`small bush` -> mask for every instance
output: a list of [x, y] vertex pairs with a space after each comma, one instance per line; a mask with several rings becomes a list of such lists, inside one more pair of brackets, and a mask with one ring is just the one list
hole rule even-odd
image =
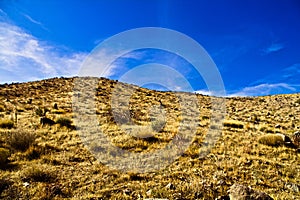
[[285, 144], [285, 140], [282, 134], [267, 134], [260, 136], [258, 140], [259, 143], [270, 146], [278, 146], [283, 145]]
[[36, 137], [36, 135], [32, 133], [28, 132], [20, 131], [21, 130], [17, 130], [12, 132], [11, 133], [8, 138], [8, 142], [10, 146], [14, 149], [18, 150], [23, 151], [27, 150], [30, 146], [34, 144]]
[[56, 114], [62, 114], [66, 113], [66, 111], [62, 109], [55, 109], [51, 111], [51, 113]]
[[22, 176], [22, 180], [25, 181], [45, 182], [53, 182], [55, 179], [54, 173], [45, 168], [41, 166], [36, 166], [28, 168], [23, 172]]
[[15, 123], [11, 120], [7, 119], [4, 119], [0, 120], [0, 128], [5, 128], [9, 129], [13, 128], [14, 124]]
[[72, 120], [71, 120], [67, 118], [58, 118], [56, 121], [56, 123], [60, 125], [61, 127], [65, 126], [63, 127], [71, 128], [72, 126]]
[[10, 179], [6, 177], [1, 177], [0, 180], [0, 196], [2, 192], [7, 189], [13, 184], [12, 181], [8, 180]]
[[2, 105], [0, 105], [0, 112], [4, 112], [5, 110], [4, 106]]
[[8, 157], [11, 155], [9, 150], [4, 148], [0, 148], [0, 165], [2, 165], [6, 163], [7, 163]]
[[226, 127], [236, 128], [239, 129], [243, 129], [244, 126], [242, 122], [233, 120], [227, 120], [229, 121], [225, 121], [223, 125]]
[[44, 151], [41, 147], [37, 146], [30, 146], [25, 153], [25, 157], [29, 160], [32, 160], [40, 158], [40, 157], [44, 152], [42, 151]]
[[41, 117], [46, 116], [46, 113], [49, 112], [49, 109], [45, 108], [38, 107], [35, 111], [36, 115], [40, 116]]

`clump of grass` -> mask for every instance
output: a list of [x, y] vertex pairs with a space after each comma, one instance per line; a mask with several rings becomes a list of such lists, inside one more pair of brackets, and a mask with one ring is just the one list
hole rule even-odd
[[49, 112], [49, 109], [44, 107], [45, 108], [39, 107], [35, 110], [36, 115], [40, 116], [41, 117], [46, 116], [46, 113]]
[[40, 158], [40, 157], [43, 153], [43, 149], [41, 147], [37, 146], [30, 146], [25, 153], [25, 157], [29, 160], [32, 160]]
[[72, 128], [72, 120], [68, 118], [62, 117], [60, 119], [59, 117], [56, 121], [57, 125], [58, 124], [62, 127]]
[[9, 150], [5, 148], [0, 148], [0, 165], [6, 164], [8, 160], [8, 159], [11, 154]]
[[0, 105], [0, 112], [4, 112], [5, 111], [5, 107], [2, 105]]
[[30, 146], [34, 144], [36, 137], [36, 136], [34, 133], [18, 130], [11, 132], [7, 139], [8, 143], [13, 149], [23, 151], [27, 150]]
[[51, 182], [55, 181], [56, 177], [53, 172], [46, 168], [40, 165], [36, 165], [38, 166], [33, 166], [28, 168], [23, 171], [22, 178], [23, 181], [27, 181], [44, 182]]
[[5, 177], [1, 177], [0, 180], [0, 195], [1, 195], [3, 191], [7, 189], [13, 184], [11, 180], [8, 179], [10, 178]]
[[300, 104], [300, 99], [298, 99], [294, 102]]
[[266, 126], [262, 126], [259, 130], [262, 132], [269, 133], [275, 133], [275, 130]]
[[3, 119], [1, 120], [0, 121], [0, 128], [5, 128], [10, 129], [14, 127], [14, 122], [12, 120], [8, 119]]
[[239, 129], [243, 129], [244, 128], [244, 124], [242, 122], [234, 120], [228, 120], [226, 121], [225, 121], [223, 125], [226, 127], [236, 128]]
[[62, 114], [66, 113], [66, 111], [62, 109], [55, 109], [51, 111], [51, 113], [56, 114]]
[[284, 145], [285, 143], [285, 139], [282, 134], [267, 134], [260, 136], [258, 140], [259, 143], [270, 146], [277, 146]]

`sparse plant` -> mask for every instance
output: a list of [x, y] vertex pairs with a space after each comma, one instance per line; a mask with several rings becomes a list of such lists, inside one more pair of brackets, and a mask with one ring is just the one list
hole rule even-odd
[[297, 99], [295, 102], [295, 103], [300, 104], [300, 99]]
[[49, 109], [45, 107], [44, 108], [40, 107], [38, 107], [35, 111], [36, 115], [40, 116], [41, 117], [47, 116], [46, 115], [46, 113], [49, 112]]
[[14, 122], [12, 120], [8, 119], [1, 119], [0, 122], [0, 128], [5, 128], [10, 129], [14, 127]]
[[243, 129], [244, 125], [242, 122], [234, 120], [228, 120], [226, 121], [222, 124], [226, 127], [236, 128], [239, 129]]
[[8, 143], [13, 149], [23, 151], [27, 150], [30, 146], [34, 144], [36, 137], [37, 136], [33, 133], [19, 130], [15, 130], [10, 133], [8, 137]]
[[51, 111], [51, 113], [56, 114], [62, 114], [66, 113], [66, 111], [62, 109], [55, 109]]
[[42, 149], [38, 146], [30, 146], [25, 153], [25, 157], [29, 160], [37, 159], [40, 158], [41, 154], [43, 154], [43, 149]]
[[58, 110], [58, 107], [57, 103], [54, 103], [53, 108], [56, 110]]
[[2, 165], [6, 163], [7, 163], [8, 159], [11, 154], [9, 150], [5, 148], [0, 148], [0, 165]]
[[33, 166], [28, 168], [23, 171], [22, 178], [23, 181], [27, 181], [44, 182], [52, 182], [56, 179], [54, 173], [48, 169], [40, 165], [36, 165], [38, 166]]
[[4, 112], [5, 111], [5, 107], [2, 105], [0, 105], [0, 112]]
[[62, 117], [60, 119], [59, 117], [56, 121], [56, 123], [60, 125], [61, 127], [65, 127], [70, 128], [72, 127], [72, 120], [68, 118]]
[[11, 180], [10, 181], [8, 177], [4, 177], [4, 176], [0, 178], [0, 195], [1, 195], [3, 191], [7, 189], [13, 184]]
[[284, 145], [285, 143], [285, 138], [283, 136], [285, 135], [279, 134], [267, 134], [260, 136], [258, 140], [259, 143], [270, 146], [277, 146]]

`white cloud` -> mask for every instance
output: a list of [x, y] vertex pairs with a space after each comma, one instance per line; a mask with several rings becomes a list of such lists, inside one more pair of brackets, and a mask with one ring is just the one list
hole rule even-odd
[[264, 49], [263, 50], [263, 54], [266, 54], [264, 55], [268, 54], [282, 50], [284, 47], [285, 46], [281, 43], [272, 43], [270, 46]]
[[34, 19], [30, 16], [26, 14], [22, 14], [23, 16], [31, 22], [35, 24], [40, 26], [42, 28], [46, 30], [48, 30], [42, 23]]
[[46, 78], [57, 76], [76, 76], [82, 62], [87, 55], [87, 53], [81, 52], [75, 52], [53, 45], [51, 45], [36, 38], [19, 27], [7, 21], [0, 18], [0, 82], [23, 81], [30, 81], [30, 80]]
[[206, 90], [199, 90], [195, 91], [195, 93], [205, 95], [212, 96], [213, 94], [213, 92]]
[[296, 88], [292, 85], [291, 85], [284, 83], [279, 83], [271, 84], [266, 83], [258, 85], [249, 87], [247, 87], [243, 88], [241, 91], [227, 95], [231, 97], [238, 96], [263, 96], [273, 94], [286, 93], [286, 91], [293, 92], [297, 91], [296, 90]]

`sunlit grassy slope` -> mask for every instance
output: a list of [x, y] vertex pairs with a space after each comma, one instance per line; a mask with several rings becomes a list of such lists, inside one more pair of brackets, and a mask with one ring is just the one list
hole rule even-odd
[[[300, 94], [270, 96], [251, 98], [226, 98], [226, 114], [221, 136], [211, 152], [204, 158], [199, 159], [199, 151], [206, 133], [210, 124], [211, 110], [211, 97], [198, 95], [199, 115], [190, 114], [190, 119], [196, 122], [197, 130], [192, 143], [184, 153], [167, 167], [162, 170], [144, 173], [140, 173], [133, 171], [127, 173], [110, 168], [97, 160], [93, 154], [84, 146], [74, 125], [74, 119], [76, 115], [72, 110], [72, 101], [74, 82], [74, 78], [54, 78], [41, 81], [17, 84], [0, 85], [0, 198], [7, 199], [131, 199], [157, 198], [178, 199], [214, 199], [220, 196], [227, 195], [227, 191], [232, 184], [237, 183], [249, 185], [254, 189], [266, 192], [275, 199], [300, 199], [300, 169], [299, 154], [295, 149], [282, 146], [273, 147], [258, 143], [258, 137], [268, 133], [283, 133], [291, 136], [300, 126], [299, 118], [300, 114]], [[176, 135], [182, 119], [182, 111], [176, 94], [171, 92], [159, 92], [124, 84], [118, 83], [125, 91], [130, 87], [134, 91], [127, 106], [125, 96], [120, 96], [119, 108], [128, 106], [132, 117], [132, 122], [128, 121], [128, 116], [121, 110], [112, 111], [111, 98], [117, 82], [102, 78], [97, 80], [99, 86], [95, 88], [94, 98], [96, 105], [95, 112], [101, 127], [105, 134], [113, 144], [125, 150], [137, 153], [150, 152], [162, 148], [170, 142]], [[154, 106], [164, 106], [166, 120], [160, 119], [160, 114], [153, 115], [148, 111]], [[102, 144], [96, 140], [90, 143], [90, 149], [95, 152], [100, 149]], [[40, 118], [44, 115], [57, 124], [51, 125], [47, 124], [41, 125]], [[140, 129], [139, 127], [148, 125], [149, 129]], [[193, 94], [185, 93], [183, 95], [187, 98]], [[156, 122], [151, 124], [151, 118], [154, 116]], [[114, 120], [117, 114], [119, 121]], [[185, 131], [189, 131], [187, 123]]]

